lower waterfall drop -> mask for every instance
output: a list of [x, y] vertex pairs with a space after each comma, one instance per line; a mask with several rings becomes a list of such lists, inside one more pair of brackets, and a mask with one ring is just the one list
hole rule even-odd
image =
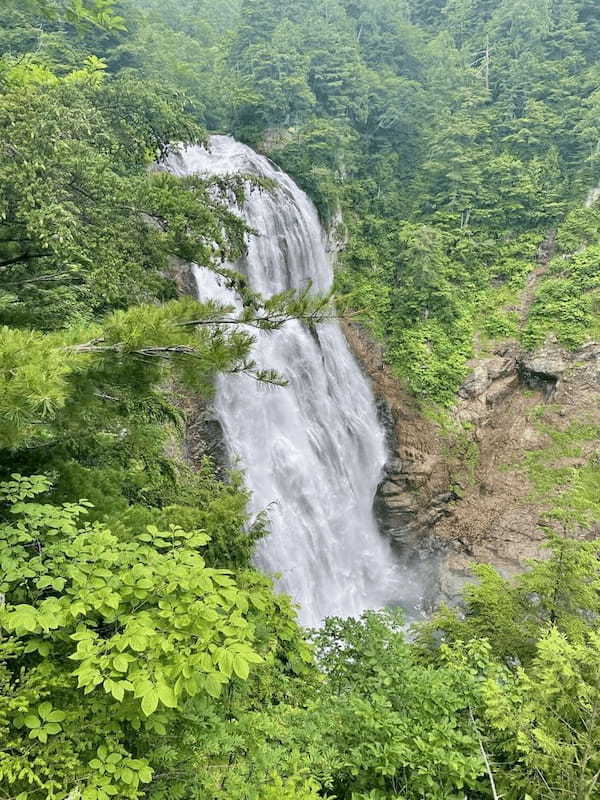
[[[282, 575], [277, 585], [299, 604], [302, 624], [316, 627], [326, 616], [352, 616], [415, 596], [413, 586], [387, 539], [379, 533], [373, 512], [373, 502], [386, 460], [385, 433], [379, 421], [372, 390], [351, 353], [338, 322], [323, 323], [313, 332], [294, 320], [275, 333], [258, 333], [253, 356], [260, 368], [273, 368], [289, 381], [288, 387], [267, 389], [245, 374], [219, 376], [214, 404], [232, 463], [244, 471], [246, 485], [251, 493], [250, 513], [268, 510], [269, 534], [257, 546], [256, 562], [266, 573]], [[208, 149], [193, 146], [170, 158], [169, 169], [176, 174], [254, 174], [274, 181], [275, 191], [250, 190], [243, 206], [243, 218], [259, 235], [250, 237], [247, 255], [232, 267], [247, 276], [251, 288], [267, 297], [288, 289], [305, 289], [310, 281], [315, 292], [326, 293], [332, 285], [332, 270], [316, 208], [292, 180], [267, 159], [229, 137], [213, 136]], [[233, 302], [232, 294], [221, 277], [205, 268], [194, 267], [199, 298]]]

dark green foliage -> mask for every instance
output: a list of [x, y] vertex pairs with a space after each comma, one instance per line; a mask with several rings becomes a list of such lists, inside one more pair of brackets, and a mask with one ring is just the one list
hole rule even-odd
[[[267, 2], [242, 4], [243, 23], [230, 56], [239, 72], [239, 80], [257, 93], [235, 109], [232, 119], [237, 134], [265, 147], [311, 194], [327, 222], [341, 209], [350, 239], [342, 259], [339, 286], [375, 333], [386, 342], [388, 359], [418, 396], [447, 405], [462, 380], [474, 335], [480, 331], [492, 339], [518, 336], [518, 321], [506, 313], [501, 296], [484, 320], [476, 313], [498, 286], [494, 265], [525, 234], [537, 245], [568, 209], [581, 204], [594, 177], [597, 155], [596, 71], [588, 48], [594, 33], [590, 10], [571, 0], [550, 10], [549, 4], [489, 3], [482, 0], [406, 3], [305, 3], [301, 10]], [[439, 251], [434, 246], [429, 270], [436, 279], [423, 298], [423, 279], [406, 271], [406, 244], [403, 233], [407, 225], [447, 237], [443, 246], [445, 263], [440, 270]], [[532, 322], [540, 338], [570, 314], [577, 331], [559, 331], [567, 343], [581, 340], [594, 297], [574, 298], [562, 310], [550, 312], [547, 324]], [[565, 285], [544, 286], [538, 306], [554, 306]], [[426, 234], [422, 232], [424, 258], [430, 260]], [[525, 342], [533, 344], [535, 333], [525, 331]]]
[[[208, 201], [209, 186], [197, 179], [181, 182], [161, 171], [143, 172], [144, 163], [164, 156], [173, 138], [197, 139], [203, 134], [188, 121], [177, 97], [153, 93], [148, 87], [127, 79], [106, 81], [92, 58], [84, 70], [73, 72], [60, 81], [41, 68], [39, 74], [17, 64], [6, 69], [7, 90], [0, 99], [0, 117], [4, 131], [3, 150], [0, 261], [3, 295], [0, 311], [2, 322], [17, 326], [32, 326], [46, 330], [92, 320], [112, 309], [174, 296], [174, 286], [166, 277], [170, 256], [192, 258], [205, 265], [234, 257], [243, 250], [245, 228], [220, 205]], [[38, 133], [33, 140], [30, 134], [33, 123]]]

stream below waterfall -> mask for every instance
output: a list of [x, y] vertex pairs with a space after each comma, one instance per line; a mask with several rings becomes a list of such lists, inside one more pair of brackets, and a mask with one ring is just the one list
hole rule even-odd
[[[253, 356], [259, 368], [274, 368], [290, 383], [284, 388], [265, 387], [246, 375], [219, 376], [214, 403], [232, 465], [243, 470], [251, 496], [249, 512], [253, 515], [267, 509], [269, 534], [257, 545], [256, 564], [267, 573], [280, 576], [277, 587], [290, 594], [299, 605], [302, 624], [315, 627], [327, 616], [357, 616], [364, 610], [390, 605], [418, 605], [418, 589], [386, 538], [379, 533], [373, 511], [373, 502], [386, 460], [385, 432], [378, 418], [372, 389], [352, 355], [338, 322], [322, 323], [313, 332], [295, 320], [276, 333], [257, 333]], [[332, 268], [316, 209], [304, 192], [269, 160], [229, 137], [213, 136], [208, 149], [197, 145], [171, 157], [168, 166], [175, 174], [254, 174], [274, 181], [275, 191], [252, 189], [244, 202], [242, 216], [259, 235], [250, 237], [247, 256], [230, 267], [247, 276], [251, 288], [267, 297], [288, 289], [305, 289], [310, 282], [315, 292], [326, 293], [332, 284]], [[240, 305], [223, 278], [206, 268], [194, 267], [198, 297]]]

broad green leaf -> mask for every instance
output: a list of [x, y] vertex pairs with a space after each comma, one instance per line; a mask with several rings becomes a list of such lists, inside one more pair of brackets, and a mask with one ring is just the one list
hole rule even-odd
[[129, 662], [128, 658], [124, 655], [121, 654], [116, 656], [113, 660], [113, 667], [118, 671], [123, 672], [127, 672], [128, 668]]
[[209, 695], [215, 698], [219, 697], [221, 695], [223, 684], [217, 677], [216, 673], [210, 673], [205, 676], [204, 680], [204, 684], [205, 688]]
[[146, 716], [149, 716], [156, 711], [158, 705], [159, 699], [158, 693], [154, 688], [144, 695], [141, 702], [141, 706], [142, 710]]
[[249, 674], [249, 666], [248, 662], [238, 655], [233, 655], [233, 668], [236, 674], [242, 679], [247, 679]]
[[163, 682], [159, 682], [157, 685], [157, 690], [159, 698], [163, 705], [169, 708], [175, 708], [177, 705], [177, 701], [173, 689]]

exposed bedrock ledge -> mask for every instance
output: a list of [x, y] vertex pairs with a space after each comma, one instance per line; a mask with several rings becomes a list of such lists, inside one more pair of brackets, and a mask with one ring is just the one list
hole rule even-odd
[[[600, 343], [591, 342], [574, 351], [570, 351], [561, 346], [554, 336], [549, 336], [546, 343], [532, 352], [523, 351], [517, 344], [511, 343], [498, 348], [491, 357], [471, 361], [472, 372], [459, 391], [459, 397], [456, 409], [457, 417], [472, 422], [490, 422], [489, 412], [519, 389], [523, 388], [539, 392], [544, 400], [554, 404], [594, 408], [598, 404], [600, 388]], [[540, 398], [536, 396], [536, 404], [540, 403]]]
[[[522, 463], [527, 453], [547, 446], [551, 441], [536, 422], [535, 410], [545, 405], [545, 421], [558, 430], [583, 419], [600, 422], [600, 343], [591, 343], [574, 352], [567, 351], [552, 337], [533, 353], [527, 353], [516, 343], [504, 344], [488, 357], [472, 360], [470, 374], [460, 389], [452, 416], [457, 423], [467, 423], [464, 440], [448, 438], [435, 423], [422, 415], [414, 399], [406, 392], [385, 363], [382, 350], [359, 325], [349, 323], [344, 326], [348, 341], [372, 382], [389, 439], [390, 459], [376, 499], [376, 511], [382, 530], [394, 539], [407, 563], [420, 563], [435, 555], [437, 574], [436, 599], [429, 588], [430, 600], [456, 600], [474, 562], [493, 563], [506, 576], [524, 569], [526, 559], [543, 555], [545, 506], [531, 498], [532, 489]], [[598, 448], [598, 443], [590, 443], [588, 449]], [[600, 531], [590, 531], [586, 535], [600, 535]]]

